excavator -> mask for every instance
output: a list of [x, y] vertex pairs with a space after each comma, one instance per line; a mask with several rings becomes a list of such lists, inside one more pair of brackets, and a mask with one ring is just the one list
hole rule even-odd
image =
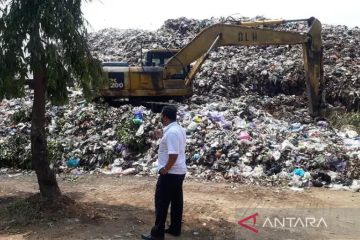
[[[285, 20], [267, 20], [243, 22], [239, 21], [233, 21], [214, 24], [204, 29], [192, 40], [180, 50], [176, 49], [157, 49], [148, 51], [143, 58], [141, 66], [129, 66], [126, 64], [117, 62], [103, 63], [103, 71], [109, 79], [109, 85], [104, 86], [100, 91], [101, 96], [105, 98], [150, 99], [153, 97], [159, 98], [164, 97], [190, 97], [193, 93], [193, 79], [212, 50], [220, 46], [230, 46], [236, 45], [243, 46], [266, 45], [286, 45], [301, 44], [303, 48], [304, 65], [306, 84], [306, 88], [309, 104], [309, 111], [312, 116], [319, 116], [321, 99], [319, 94], [323, 76], [322, 46], [321, 35], [321, 22], [317, 19], [313, 17], [307, 19]], [[275, 29], [265, 27], [294, 22], [306, 21], [308, 25], [308, 31], [303, 33], [273, 30]]]

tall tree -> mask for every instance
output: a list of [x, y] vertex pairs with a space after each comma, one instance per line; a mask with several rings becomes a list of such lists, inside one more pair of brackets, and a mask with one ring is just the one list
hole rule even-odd
[[64, 104], [68, 101], [67, 87], [75, 82], [78, 86], [82, 87], [85, 98], [90, 99], [96, 89], [104, 83], [99, 62], [92, 58], [86, 40], [87, 36], [86, 23], [81, 10], [82, 0], [0, 0], [1, 7], [0, 18], [0, 99], [23, 96], [25, 92], [24, 83], [29, 73], [33, 73], [33, 101], [31, 131], [31, 142], [32, 166], [36, 173], [41, 195], [45, 198], [52, 201], [61, 195], [54, 170], [49, 167], [45, 126], [45, 107], [47, 98], [55, 104]]

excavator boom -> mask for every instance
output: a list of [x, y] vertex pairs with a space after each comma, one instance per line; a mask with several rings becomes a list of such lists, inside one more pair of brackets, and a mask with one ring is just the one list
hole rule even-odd
[[271, 25], [284, 23], [290, 21], [284, 20], [245, 22], [237, 24], [224, 24], [222, 23], [213, 25], [205, 29], [201, 32], [189, 43], [167, 62], [164, 67], [164, 78], [166, 79], [180, 71], [186, 66], [196, 61], [192, 69], [188, 74], [185, 80], [188, 85], [192, 81], [196, 73], [200, 70], [201, 66], [208, 56], [211, 50], [219, 46], [242, 45], [248, 46], [251, 45], [276, 45], [303, 44], [304, 66], [306, 77], [306, 83], [311, 115], [318, 115], [320, 102], [319, 93], [319, 86], [322, 81], [322, 55], [321, 32], [321, 25], [320, 21], [314, 18], [307, 19], [309, 27], [308, 33], [301, 33], [258, 28], [259, 25]]

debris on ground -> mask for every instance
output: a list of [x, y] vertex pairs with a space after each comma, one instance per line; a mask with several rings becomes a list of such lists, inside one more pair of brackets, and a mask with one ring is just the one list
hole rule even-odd
[[[295, 189], [305, 187], [343, 187], [358, 191], [360, 172], [360, 136], [354, 127], [350, 126], [339, 129], [334, 128], [327, 119], [314, 119], [309, 116], [306, 98], [301, 46], [273, 46], [269, 47], [221, 47], [212, 52], [195, 79], [195, 95], [178, 105], [178, 121], [187, 131], [187, 145], [186, 149], [189, 177], [216, 181], [221, 180], [269, 185], [286, 185]], [[102, 103], [88, 103], [81, 96], [81, 92], [71, 88], [69, 104], [64, 106], [47, 105], [47, 126], [50, 164], [59, 171], [81, 174], [88, 171], [122, 175], [156, 175], [157, 141], [152, 138], [155, 130], [161, 127], [159, 115], [144, 107], [126, 104], [115, 107]], [[223, 19], [195, 20], [181, 18], [166, 21], [163, 27], [156, 31], [106, 29], [90, 35], [89, 42], [94, 55], [104, 61], [126, 61], [133, 65], [139, 64], [141, 42], [152, 41], [148, 48], [181, 48], [203, 28]], [[358, 94], [360, 74], [359, 28], [348, 29], [344, 26], [324, 25], [323, 33], [324, 49], [324, 93], [329, 106], [351, 108], [359, 106]], [[32, 97], [0, 101], [0, 167], [30, 168], [30, 123]], [[288, 23], [281, 30], [303, 30], [305, 26], [298, 23]]]

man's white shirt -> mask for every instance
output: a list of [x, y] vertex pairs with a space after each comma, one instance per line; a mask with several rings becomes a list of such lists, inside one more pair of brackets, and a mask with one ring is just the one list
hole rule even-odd
[[167, 173], [174, 174], [186, 174], [187, 170], [186, 163], [185, 149], [186, 139], [186, 133], [185, 129], [180, 126], [177, 122], [173, 122], [164, 128], [163, 136], [160, 141], [158, 152], [158, 172], [162, 168], [167, 164], [169, 158], [169, 154], [178, 154], [177, 158], [174, 165], [172, 167]]

